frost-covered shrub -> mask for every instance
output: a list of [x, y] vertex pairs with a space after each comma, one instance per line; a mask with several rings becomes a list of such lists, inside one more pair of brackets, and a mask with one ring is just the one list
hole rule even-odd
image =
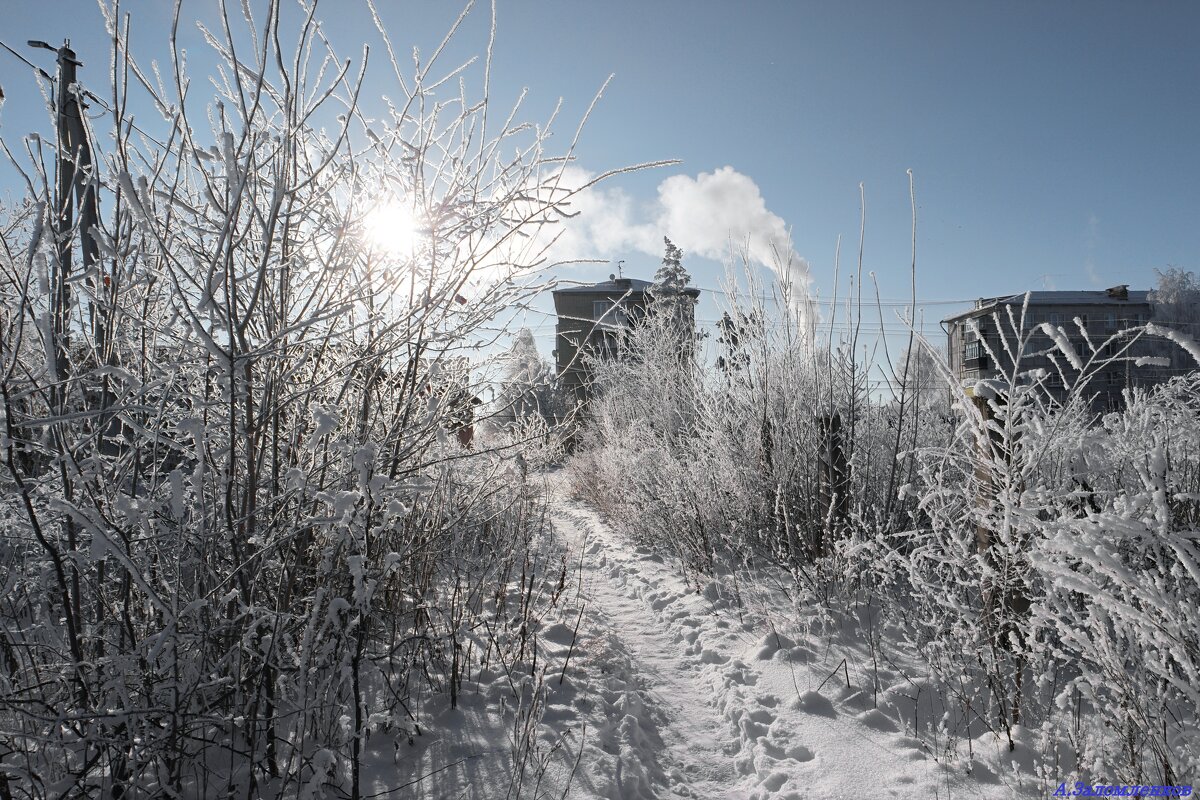
[[[684, 453], [695, 454], [697, 376], [694, 359], [681, 356], [669, 319], [652, 314], [629, 333], [623, 344], [625, 357], [618, 360], [596, 360], [589, 366], [596, 378], [593, 390], [596, 399], [588, 410], [579, 443], [580, 457], [573, 462], [577, 491], [603, 508], [622, 529], [638, 538], [650, 536], [686, 555], [685, 562], [691, 565], [707, 564], [712, 557], [706, 520], [688, 511], [706, 487], [695, 484], [692, 466]], [[664, 539], [659, 532], [670, 531]]]
[[[85, 179], [102, 193], [104, 214], [82, 249], [97, 245], [100, 258], [72, 268], [61, 249], [76, 232], [57, 230], [47, 157], [27, 164], [29, 195], [0, 229], [0, 424], [0, 796], [362, 796], [365, 743], [373, 731], [416, 733], [430, 704], [456, 701], [459, 682], [473, 669], [521, 670], [531, 655], [530, 622], [545, 611], [566, 571], [545, 534], [545, 512], [511, 454], [462, 447], [456, 434], [471, 422], [473, 366], [460, 356], [482, 342], [481, 328], [531, 292], [511, 282], [539, 258], [521, 228], [550, 221], [569, 194], [558, 187], [564, 159], [544, 154], [545, 128], [483, 123], [487, 102], [470, 100], [468, 72], [453, 99], [425, 103], [438, 80], [423, 61], [416, 80], [396, 74], [397, 99], [368, 128], [357, 104], [363, 77], [337, 55], [318, 27], [271, 6], [267, 18], [213, 33], [210, 41], [223, 68], [208, 106], [182, 57], [143, 71], [127, 60], [124, 20], [110, 19], [116, 86], [96, 96], [143, 92], [165, 121], [133, 123], [120, 109], [95, 118], [96, 167]], [[421, 235], [401, 254], [373, 239], [374, 215], [388, 198], [419, 219]]]
[[1020, 364], [1002, 383], [975, 386], [974, 397], [959, 396], [962, 420], [952, 446], [922, 452], [917, 486], [924, 525], [902, 534], [902, 554], [871, 553], [880, 584], [890, 584], [890, 602], [942, 686], [951, 687], [960, 736], [971, 737], [988, 728], [1016, 747], [1019, 724], [1042, 730], [1041, 757], [1058, 774], [1117, 777], [1126, 782], [1178, 782], [1196, 771], [1196, 613], [1200, 595], [1195, 524], [1196, 456], [1200, 424], [1194, 397], [1195, 377], [1128, 394], [1126, 408], [1099, 418], [1085, 394], [1090, 377], [1105, 366], [1097, 345], [1090, 352], [1065, 354], [1077, 375], [1066, 403], [1055, 402], [1042, 389], [1045, 374], [1019, 374]]
[[540, 415], [533, 415], [513, 422], [499, 430], [490, 432], [481, 444], [486, 448], [495, 448], [503, 452], [515, 454], [518, 468], [528, 471], [550, 468], [561, 464], [566, 454], [563, 438], [563, 426], [554, 424]]
[[1072, 733], [1082, 761], [1095, 774], [1107, 772], [1130, 782], [1151, 778], [1169, 784], [1200, 772], [1200, 533], [1194, 517], [1200, 484], [1196, 479], [1200, 447], [1200, 406], [1196, 402], [1197, 378], [1177, 379], [1148, 393], [1136, 392], [1124, 413], [1110, 415], [1080, 439], [1076, 454], [1098, 478], [1081, 513], [1052, 520], [1031, 559], [1045, 591], [1031, 609], [1035, 624], [1044, 629], [1051, 657], [1069, 677], [1054, 700], [1062, 710], [1082, 701], [1105, 726]]
[[680, 360], [677, 337], [652, 323], [632, 331], [628, 358], [595, 364], [598, 384], [575, 463], [580, 491], [599, 505], [619, 527], [685, 553], [697, 569], [710, 569], [715, 556], [742, 562], [764, 558], [804, 571], [830, 552], [830, 542], [847, 534], [853, 520], [902, 519], [914, 505], [910, 494], [897, 501], [899, 486], [912, 480], [912, 458], [896, 458], [901, 451], [945, 439], [945, 392], [927, 392], [928, 366], [904, 363], [895, 383], [909, 387], [884, 404], [871, 396], [867, 367], [857, 359], [852, 341], [822, 341], [815, 337], [809, 305], [798, 289], [773, 286], [779, 303], [732, 304], [722, 319], [712, 353]]
[[[641, 357], [599, 366], [600, 388], [574, 468], [578, 490], [632, 536], [678, 553], [689, 568], [716, 571], [768, 560], [791, 568], [804, 597], [833, 607], [869, 610], [860, 630], [874, 661], [888, 658], [884, 647], [906, 647], [929, 671], [909, 679], [933, 709], [908, 724], [940, 754], [961, 754], [990, 741], [1047, 779], [1073, 776], [1131, 783], [1188, 783], [1197, 775], [1200, 591], [1200, 411], [1195, 375], [1147, 390], [1130, 389], [1123, 409], [1101, 415], [1093, 400], [1092, 384], [1107, 371], [1155, 367], [1163, 345], [1190, 354], [1196, 347], [1182, 332], [1153, 325], [1079, 343], [1061, 329], [1026, 331], [1023, 310], [994, 328], [1011, 334], [985, 343], [994, 362], [1012, 365], [999, 379], [964, 388], [926, 344], [905, 354], [891, 378], [905, 390], [888, 399], [873, 395], [852, 347], [807, 338], [797, 321], [733, 307], [722, 324], [712, 367], [700, 359], [682, 371], [669, 346], [656, 350], [653, 327], [634, 334]], [[831, 500], [825, 419], [841, 419], [848, 503], [839, 509]], [[1022, 354], [1044, 352], [1051, 369], [1028, 367]]]

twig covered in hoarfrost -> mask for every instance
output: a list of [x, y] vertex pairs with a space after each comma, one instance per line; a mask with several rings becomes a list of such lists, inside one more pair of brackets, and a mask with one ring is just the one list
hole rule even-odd
[[[536, 230], [558, 225], [576, 188], [560, 183], [575, 151], [549, 152], [550, 128], [517, 121], [518, 101], [501, 126], [489, 120], [494, 12], [480, 89], [470, 61], [435, 75], [449, 39], [461, 33], [468, 5], [430, 58], [402, 70], [377, 6], [369, 2], [406, 102], [369, 127], [363, 110], [369, 51], [341, 60], [317, 20], [315, 3], [301, 2], [296, 16], [275, 0], [262, 5], [215, 3], [217, 23], [198, 32], [219, 64], [214, 76], [191, 75], [180, 29], [191, 9], [178, 2], [168, 23], [166, 67], [141, 67], [130, 52], [131, 17], [115, 2], [102, 5], [112, 44], [105, 115], [95, 120], [96, 176], [106, 214], [94, 236], [103, 255], [99, 274], [67, 284], [55, 277], [59, 251], [41, 231], [74, 238], [79, 230], [57, 231], [47, 165], [32, 146], [25, 170], [30, 215], [3, 229], [1, 281], [9, 304], [0, 332], [9, 526], [0, 538], [5, 618], [43, 621], [9, 630], [0, 685], [0, 736], [11, 749], [0, 767], [10, 786], [74, 786], [84, 793], [122, 796], [365, 794], [369, 735], [417, 736], [438, 703], [457, 703], [460, 683], [484, 669], [501, 669], [512, 687], [537, 653], [528, 635], [557, 595], [542, 587], [565, 557], [549, 537], [542, 504], [511, 454], [543, 452], [545, 436], [532, 430], [491, 451], [471, 435], [484, 360], [469, 361], [493, 321], [538, 292], [544, 249]], [[513, 768], [532, 763], [541, 705], [526, 705]], [[380, 227], [410, 227], [402, 248], [385, 241]], [[156, 108], [163, 122], [131, 119], [136, 102]], [[89, 301], [107, 325], [103, 344], [86, 316]], [[513, 782], [512, 796], [525, 795], [540, 776], [532, 772]], [[430, 92], [458, 81], [458, 98], [435, 101]]]

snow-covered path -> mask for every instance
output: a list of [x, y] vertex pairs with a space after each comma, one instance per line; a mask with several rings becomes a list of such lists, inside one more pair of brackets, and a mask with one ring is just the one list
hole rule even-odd
[[[745, 798], [746, 793], [736, 788], [737, 774], [730, 751], [737, 752], [738, 744], [725, 732], [726, 724], [712, 704], [712, 691], [697, 661], [680, 659], [680, 651], [696, 638], [695, 621], [687, 614], [674, 631], [655, 612], [683, 600], [679, 578], [666, 570], [649, 553], [631, 553], [639, 558], [619, 558], [610, 532], [592, 514], [576, 507], [560, 511], [555, 523], [582, 555], [579, 578], [582, 601], [591, 609], [586, 615], [592, 629], [586, 634], [605, 641], [591, 652], [617, 655], [616, 663], [593, 664], [609, 675], [610, 690], [618, 690], [623, 740], [611, 769], [619, 796], [658, 796], [664, 783], [674, 797], [686, 798]], [[629, 758], [642, 762], [630, 769]], [[630, 771], [636, 773], [635, 783], [630, 783]]]
[[[560, 497], [553, 502], [555, 527], [578, 555], [579, 601], [585, 604], [564, 688], [552, 692], [545, 720], [551, 724], [590, 721], [570, 794], [574, 798], [739, 798], [744, 800], [883, 797], [1024, 797], [1020, 788], [1005, 784], [984, 765], [933, 760], [926, 745], [902, 733], [902, 722], [887, 702], [908, 688], [886, 669], [879, 674], [886, 688], [875, 698], [855, 687], [867, 679], [850, 663], [827, 681], [842, 655], [819, 642], [779, 632], [769, 617], [735, 609], [718, 584], [706, 582], [699, 593], [659, 556], [631, 546], [585, 507]], [[573, 635], [574, 631], [546, 631], [550, 643]]]
[[[546, 484], [554, 530], [569, 557], [570, 580], [551, 571], [538, 577], [542, 592], [565, 590], [537, 626], [535, 669], [475, 669], [461, 687], [457, 710], [440, 695], [425, 705], [424, 734], [391, 744], [385, 739], [371, 740], [372, 793], [380, 797], [557, 800], [798, 800], [802, 798], [982, 798], [1045, 797], [1035, 780], [1015, 776], [1009, 765], [1023, 755], [986, 736], [969, 742], [927, 732], [943, 712], [930, 700], [935, 695], [911, 652], [906, 662], [895, 644], [883, 644], [888, 663], [872, 659], [849, 619], [789, 599], [787, 578], [760, 570], [738, 591], [719, 580], [685, 581], [673, 561], [626, 541], [590, 509], [567, 498], [562, 474], [552, 474]], [[524, 730], [537, 730], [530, 751], [513, 746]], [[511, 779], [516, 752], [529, 752], [516, 784]], [[913, 736], [916, 729], [926, 730], [925, 742]]]

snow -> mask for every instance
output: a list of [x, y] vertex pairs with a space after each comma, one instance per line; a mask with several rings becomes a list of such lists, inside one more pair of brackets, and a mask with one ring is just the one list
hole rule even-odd
[[1084, 366], [1082, 361], [1063, 329], [1050, 323], [1042, 323], [1039, 327], [1046, 336], [1052, 339], [1057, 347], [1076, 370], [1082, 370]]
[[508, 785], [513, 732], [540, 682], [542, 708], [538, 730], [537, 797], [603, 800], [654, 798], [770, 799], [950, 796], [988, 798], [1043, 795], [1034, 779], [1012, 772], [1007, 745], [984, 737], [972, 743], [975, 761], [940, 758], [927, 743], [913, 736], [913, 707], [904, 708], [910, 688], [899, 668], [880, 669], [878, 703], [871, 694], [871, 673], [851, 637], [818, 626], [816, 609], [794, 609], [782, 595], [751, 600], [722, 580], [686, 581], [671, 561], [618, 535], [592, 510], [565, 497], [561, 486], [552, 485], [551, 513], [555, 529], [569, 552], [575, 587], [568, 589], [557, 618], [546, 620], [538, 633], [540, 676], [513, 687], [501, 671], [488, 671], [463, 688], [458, 711], [445, 707], [412, 742], [395, 739], [393, 754], [374, 742], [373, 792], [392, 790], [386, 797], [500, 797]]
[[1191, 337], [1175, 329], [1153, 324], [1147, 324], [1145, 328], [1147, 334], [1159, 336], [1170, 340], [1186, 351], [1196, 363], [1200, 365], [1200, 345]]

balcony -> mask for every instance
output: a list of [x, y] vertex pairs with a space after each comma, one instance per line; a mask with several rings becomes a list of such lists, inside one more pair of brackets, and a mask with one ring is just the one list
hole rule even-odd
[[983, 371], [989, 369], [989, 359], [986, 353], [973, 358], [968, 358], [964, 357], [962, 364], [963, 370], [968, 370]]
[[981, 340], [965, 342], [962, 353], [962, 369], [980, 371], [988, 369], [990, 365], [990, 360]]

